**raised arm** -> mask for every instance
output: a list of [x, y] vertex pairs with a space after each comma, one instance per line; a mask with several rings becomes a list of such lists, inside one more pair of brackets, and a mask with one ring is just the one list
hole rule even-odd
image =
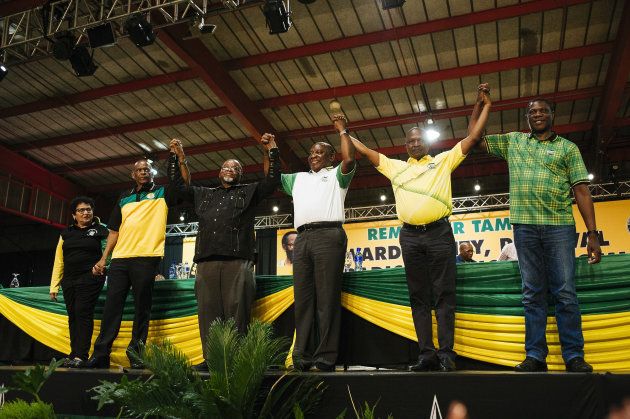
[[342, 160], [341, 167], [341, 172], [344, 174], [350, 173], [355, 167], [355, 148], [347, 129], [347, 120], [344, 114], [335, 114], [332, 119], [335, 127], [340, 135]]
[[258, 184], [257, 193], [258, 197], [261, 199], [273, 193], [280, 184], [280, 177], [279, 150], [275, 142], [275, 137], [273, 134], [265, 133], [261, 138], [261, 144], [265, 149], [266, 152], [263, 158], [264, 158], [263, 164], [265, 173], [265, 178]]
[[182, 145], [181, 140], [177, 139], [172, 139], [170, 143], [170, 152], [177, 156], [177, 161], [179, 168], [180, 175], [186, 186], [190, 186], [191, 180], [190, 172], [187, 165], [187, 161], [184, 153]]
[[489, 87], [489, 83], [483, 83], [478, 86], [478, 92], [474, 107], [470, 118], [469, 123], [467, 130], [467, 135], [470, 135], [471, 132], [478, 120], [483, 106], [483, 94], [484, 92], [488, 94], [490, 93]]
[[[343, 114], [333, 114], [333, 120], [335, 127], [340, 134], [342, 142], [342, 154], [343, 156], [344, 139], [349, 140], [352, 150], [353, 157], [355, 150], [367, 157], [370, 162], [376, 167], [379, 165], [379, 153], [370, 149], [357, 139], [349, 135], [347, 128], [347, 120]], [[348, 173], [344, 171], [343, 165], [342, 167], [342, 173]], [[351, 162], [354, 166], [354, 156]]]
[[[488, 119], [491, 103], [489, 90], [486, 85], [483, 84], [479, 86], [478, 97], [482, 102], [483, 107], [473, 126], [469, 130], [468, 135], [461, 143], [462, 153], [467, 154], [481, 141], [483, 132]], [[475, 109], [473, 109], [473, 114], [471, 120], [475, 115]]]

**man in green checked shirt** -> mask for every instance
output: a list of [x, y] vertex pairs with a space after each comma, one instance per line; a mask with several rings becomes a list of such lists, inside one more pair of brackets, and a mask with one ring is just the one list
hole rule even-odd
[[512, 132], [507, 134], [489, 135], [485, 137], [488, 152], [508, 161], [510, 181], [510, 218], [513, 228], [519, 266], [521, 272], [526, 332], [525, 343], [526, 359], [514, 368], [519, 372], [536, 372], [547, 371], [546, 357], [548, 353], [545, 333], [547, 321], [547, 291], [552, 294], [556, 302], [555, 313], [566, 370], [570, 372], [592, 372], [592, 368], [584, 359], [584, 342], [581, 324], [581, 315], [575, 289], [575, 252], [576, 234], [570, 190], [573, 191], [578, 208], [588, 230], [587, 250], [589, 263], [598, 263], [601, 258], [593, 204], [588, 185], [588, 174], [578, 148], [575, 144], [559, 136], [552, 131], [553, 117], [552, 103], [544, 99], [536, 99], [529, 103], [526, 116], [531, 133]]

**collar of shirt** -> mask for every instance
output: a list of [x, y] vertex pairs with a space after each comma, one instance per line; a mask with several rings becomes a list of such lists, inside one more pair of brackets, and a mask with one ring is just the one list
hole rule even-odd
[[412, 157], [409, 157], [407, 161], [410, 164], [426, 164], [431, 163], [434, 159], [434, 157], [428, 154], [419, 159], [416, 159]]
[[137, 186], [133, 187], [131, 193], [138, 193], [144, 191], [151, 191], [153, 190], [155, 186], [154, 182], [151, 182], [141, 185], [140, 189], [137, 189]]
[[543, 140], [538, 140], [538, 139], [534, 134], [533, 132], [529, 134], [529, 137], [527, 138], [532, 138], [537, 140], [540, 141], [546, 141], [553, 142], [557, 140], [559, 138], [557, 134], [553, 131], [552, 130], [550, 136]]
[[327, 170], [329, 171], [334, 169], [334, 166], [328, 166], [323, 168], [318, 172], [314, 172], [311, 170], [310, 169], [308, 173], [313, 174], [318, 174], [322, 172], [323, 170]]

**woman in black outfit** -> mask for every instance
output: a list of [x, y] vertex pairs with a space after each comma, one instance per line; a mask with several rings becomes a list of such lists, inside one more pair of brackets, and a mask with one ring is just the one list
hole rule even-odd
[[67, 309], [68, 317], [71, 352], [63, 366], [79, 369], [88, 358], [93, 330], [94, 308], [104, 284], [105, 277], [92, 275], [92, 267], [101, 258], [103, 249], [108, 235], [108, 230], [93, 213], [94, 209], [94, 202], [92, 198], [80, 196], [72, 200], [70, 207], [74, 223], [61, 232], [60, 238], [57, 246], [50, 287], [50, 299], [56, 302], [60, 284], [63, 291], [63, 297]]

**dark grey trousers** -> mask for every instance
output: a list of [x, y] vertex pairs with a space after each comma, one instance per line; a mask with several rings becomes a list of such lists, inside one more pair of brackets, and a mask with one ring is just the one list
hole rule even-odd
[[[448, 357], [454, 360], [456, 355], [453, 350], [454, 340], [454, 330], [456, 299], [456, 265], [455, 261], [456, 247], [450, 223], [443, 223], [425, 231], [402, 228], [399, 237], [403, 257], [413, 319], [420, 350], [420, 358]], [[432, 339], [432, 328], [431, 309], [435, 307], [438, 330], [438, 336], [439, 348], [436, 352]]]
[[293, 266], [295, 309], [296, 338], [292, 356], [295, 365], [309, 365], [314, 362], [319, 362], [333, 367], [337, 361], [341, 320], [341, 294], [343, 267], [348, 238], [343, 228], [334, 227], [310, 230], [299, 233], [295, 241]]
[[195, 294], [197, 299], [198, 313], [198, 319], [204, 359], [207, 359], [206, 341], [210, 325], [217, 318], [225, 319], [234, 318], [239, 333], [244, 334], [247, 330], [251, 317], [251, 308], [255, 297], [256, 287], [254, 272], [254, 265], [252, 261], [241, 259], [220, 261], [207, 261], [198, 263], [195, 286]]

